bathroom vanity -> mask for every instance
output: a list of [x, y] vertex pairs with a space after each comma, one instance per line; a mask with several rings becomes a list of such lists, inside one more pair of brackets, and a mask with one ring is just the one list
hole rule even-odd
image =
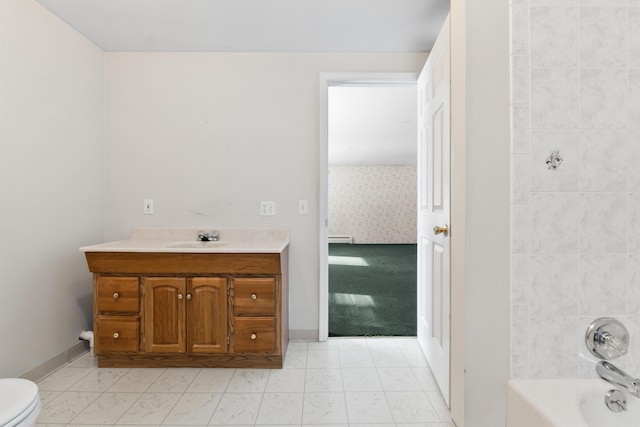
[[218, 241], [198, 241], [198, 234], [201, 229], [151, 228], [135, 228], [131, 239], [80, 248], [85, 254], [89, 268], [94, 277], [94, 349], [100, 367], [234, 367], [281, 368], [288, 344], [288, 230], [258, 230], [220, 229]]

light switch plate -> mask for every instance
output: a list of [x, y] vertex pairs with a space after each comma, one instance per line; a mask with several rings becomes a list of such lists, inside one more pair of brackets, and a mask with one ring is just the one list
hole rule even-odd
[[309, 213], [308, 210], [308, 200], [304, 200], [300, 199], [298, 205], [298, 213], [301, 215], [306, 215]]
[[275, 201], [261, 201], [260, 204], [260, 215], [263, 216], [275, 216], [276, 214], [276, 208]]
[[144, 199], [143, 212], [146, 215], [150, 215], [154, 213], [153, 202], [153, 200], [151, 199]]

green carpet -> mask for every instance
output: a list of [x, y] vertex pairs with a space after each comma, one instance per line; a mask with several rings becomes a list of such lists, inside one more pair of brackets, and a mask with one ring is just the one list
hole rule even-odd
[[416, 336], [417, 245], [413, 244], [329, 244], [329, 336]]

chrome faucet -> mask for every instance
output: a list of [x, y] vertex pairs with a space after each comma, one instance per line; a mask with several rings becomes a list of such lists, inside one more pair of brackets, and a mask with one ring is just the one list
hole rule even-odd
[[198, 234], [198, 240], [201, 241], [205, 242], [210, 241], [218, 241], [219, 237], [219, 233], [217, 231], [213, 231], [209, 232], [200, 231]]
[[596, 373], [605, 380], [611, 383], [622, 387], [629, 391], [629, 393], [636, 397], [640, 398], [640, 380], [632, 377], [609, 362], [605, 361], [600, 361], [596, 366]]

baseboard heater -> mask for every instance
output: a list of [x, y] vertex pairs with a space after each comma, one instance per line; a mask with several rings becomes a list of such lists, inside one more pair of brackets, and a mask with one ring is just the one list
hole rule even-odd
[[328, 241], [331, 245], [333, 243], [342, 244], [353, 244], [353, 239], [351, 236], [341, 235], [337, 235], [335, 236], [330, 236], [328, 237]]

